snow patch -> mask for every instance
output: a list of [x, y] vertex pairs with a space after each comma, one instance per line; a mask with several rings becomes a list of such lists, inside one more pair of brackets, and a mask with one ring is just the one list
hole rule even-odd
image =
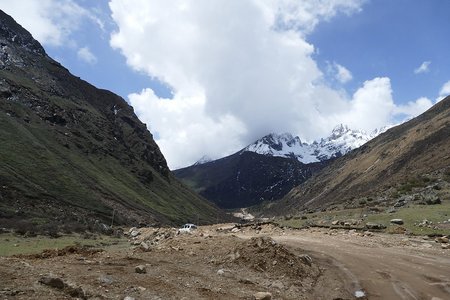
[[243, 149], [242, 152], [247, 151], [265, 155], [274, 156], [294, 158], [305, 164], [323, 161], [333, 158], [339, 157], [346, 154], [352, 150], [358, 148], [370, 140], [394, 126], [387, 126], [375, 130], [369, 134], [362, 130], [352, 130], [342, 123], [334, 128], [330, 136], [314, 142], [310, 144], [302, 142], [299, 137], [295, 137], [289, 133], [278, 134], [272, 133], [264, 137]]

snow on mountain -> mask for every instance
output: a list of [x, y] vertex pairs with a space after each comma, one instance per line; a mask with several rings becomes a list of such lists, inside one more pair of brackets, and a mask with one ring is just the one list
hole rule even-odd
[[207, 155], [202, 156], [198, 161], [197, 161], [193, 164], [194, 166], [204, 164], [212, 161], [212, 159]]
[[361, 130], [353, 130], [342, 124], [340, 124], [333, 129], [330, 136], [314, 142], [310, 144], [302, 142], [299, 137], [295, 137], [288, 133], [278, 134], [272, 133], [260, 139], [242, 150], [242, 152], [247, 151], [254, 152], [265, 155], [296, 158], [303, 163], [312, 163], [326, 160], [344, 155], [352, 150], [361, 146], [373, 138], [390, 128], [388, 126], [375, 130], [369, 134]]

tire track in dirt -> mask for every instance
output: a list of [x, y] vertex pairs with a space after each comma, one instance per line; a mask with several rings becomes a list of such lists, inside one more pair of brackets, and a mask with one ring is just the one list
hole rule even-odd
[[347, 278], [348, 286], [352, 291], [354, 295], [357, 290], [364, 290], [368, 299], [412, 299], [416, 300], [429, 299], [450, 299], [450, 258], [448, 254], [440, 254], [438, 250], [431, 254], [426, 251], [406, 249], [380, 243], [376, 246], [365, 244], [363, 239], [356, 238], [351, 241], [337, 237], [326, 236], [305, 231], [300, 234], [273, 237], [279, 242], [295, 248], [299, 248], [311, 252], [313, 257], [329, 257]]

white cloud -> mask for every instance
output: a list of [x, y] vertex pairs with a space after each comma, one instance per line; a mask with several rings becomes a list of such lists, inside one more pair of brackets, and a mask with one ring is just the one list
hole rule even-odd
[[450, 95], [450, 80], [445, 83], [444, 84], [441, 89], [439, 93], [439, 95], [437, 99], [436, 98], [436, 102], [438, 102], [442, 100], [446, 97]]
[[428, 73], [429, 71], [429, 67], [431, 63], [430, 61], [424, 61], [421, 65], [414, 70], [414, 74]]
[[369, 131], [380, 127], [389, 123], [392, 117], [392, 113], [395, 109], [395, 105], [392, 96], [392, 90], [389, 78], [383, 77], [364, 82], [363, 86], [356, 91], [349, 103], [349, 106], [345, 115], [344, 123], [349, 125], [353, 128], [358, 128]]
[[[295, 1], [219, 0], [212, 2], [208, 0], [150, 1], [146, 0], [136, 1], [131, 6], [126, 0], [111, 0], [110, 7], [118, 30], [112, 34], [110, 43], [126, 57], [129, 66], [167, 83], [173, 88], [174, 99], [161, 99], [150, 88], [131, 95], [129, 99], [137, 114], [159, 137], [158, 143], [172, 168], [181, 167], [194, 162], [205, 154], [215, 159], [231, 153], [269, 132], [291, 132], [298, 135], [304, 140], [311, 140], [329, 133], [337, 123], [346, 123], [356, 128], [370, 130], [390, 123], [399, 112], [394, 102], [389, 78], [376, 78], [369, 80], [352, 96], [348, 96], [345, 91], [333, 89], [326, 84], [324, 76], [313, 58], [314, 46], [307, 42], [306, 37], [320, 21], [328, 20], [338, 13], [353, 13], [360, 10], [361, 1], [330, 0], [320, 1]], [[337, 75], [344, 82], [351, 79], [351, 73], [343, 67], [336, 67]]]
[[224, 115], [215, 120], [209, 117], [204, 113], [205, 105], [205, 98], [202, 94], [185, 97], [183, 95], [177, 94], [174, 99], [161, 99], [157, 97], [151, 89], [145, 89], [138, 94], [131, 94], [129, 98], [136, 112], [144, 123], [147, 123], [148, 128], [153, 132], [157, 132], [161, 137], [158, 141], [159, 146], [164, 150], [164, 154], [166, 158], [172, 166], [182, 166], [189, 162], [194, 162], [199, 159], [199, 149], [202, 149], [203, 153], [229, 153], [237, 149], [243, 142], [238, 138], [245, 133], [245, 126], [237, 119], [231, 115]]
[[339, 82], [344, 84], [352, 80], [353, 78], [353, 77], [351, 73], [348, 69], [341, 65], [336, 63], [333, 63], [333, 67], [332, 67], [334, 75]]
[[79, 49], [77, 53], [78, 58], [83, 61], [90, 64], [95, 64], [97, 61], [97, 57], [93, 54], [89, 48], [89, 47], [86, 46]]
[[416, 116], [424, 112], [430, 108], [432, 107], [433, 103], [431, 100], [425, 97], [421, 97], [415, 101], [411, 101], [404, 105], [398, 105], [394, 111], [396, 114], [410, 116]]
[[292, 29], [302, 34], [307, 34], [313, 31], [317, 24], [321, 21], [327, 21], [338, 14], [343, 13], [349, 15], [361, 11], [362, 4], [367, 0], [311, 0], [307, 1], [289, 0], [270, 0], [266, 1], [252, 1], [261, 7], [272, 24], [283, 29]]
[[95, 15], [79, 5], [75, 1], [71, 0], [0, 0], [0, 6], [3, 11], [11, 16], [20, 24], [25, 28], [40, 42], [46, 45], [60, 46], [70, 41], [70, 35], [77, 30], [83, 21], [89, 20], [95, 23], [102, 29], [104, 24]]

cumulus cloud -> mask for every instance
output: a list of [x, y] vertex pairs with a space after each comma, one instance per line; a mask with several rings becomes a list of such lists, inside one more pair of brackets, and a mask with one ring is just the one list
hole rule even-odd
[[20, 24], [24, 27], [40, 42], [46, 45], [59, 46], [70, 41], [70, 35], [79, 28], [80, 24], [87, 19], [95, 23], [101, 28], [103, 28], [103, 22], [92, 13], [79, 5], [75, 1], [71, 0], [0, 0], [0, 6], [3, 11], [10, 15]]
[[337, 63], [333, 63], [331, 67], [331, 72], [339, 82], [344, 84], [352, 80], [353, 78], [352, 74], [351, 73], [348, 69], [341, 65]]
[[354, 94], [350, 102], [346, 113], [344, 113], [345, 117], [344, 122], [354, 128], [358, 128], [369, 131], [384, 125], [391, 120], [392, 113], [395, 109], [395, 105], [392, 96], [392, 91], [390, 79], [386, 77], [380, 77], [364, 82], [363, 87], [359, 88]]
[[88, 46], [80, 48], [77, 52], [77, 55], [79, 59], [87, 63], [91, 64], [95, 64], [97, 61], [97, 57], [93, 54], [89, 48]]
[[442, 100], [446, 97], [450, 95], [450, 80], [445, 83], [444, 84], [441, 89], [439, 93], [439, 95], [437, 99], [436, 98], [436, 102], [438, 102]]
[[429, 67], [431, 63], [431, 61], [424, 61], [421, 65], [414, 70], [414, 74], [428, 73], [429, 71]]
[[[197, 95], [185, 96], [177, 93], [173, 99], [162, 99], [157, 97], [151, 89], [145, 89], [139, 93], [129, 95], [129, 100], [142, 121], [147, 124], [150, 131], [160, 136], [157, 144], [164, 150], [164, 154], [172, 166], [182, 166], [189, 162], [194, 162], [199, 159], [199, 153], [229, 153], [234, 151], [239, 148], [242, 142], [239, 137], [245, 134], [245, 125], [233, 116], [229, 114], [225, 114], [217, 119], [212, 119], [205, 114], [205, 98], [202, 94]], [[204, 152], [198, 152], [200, 148]]]
[[395, 111], [394, 111], [396, 114], [410, 116], [416, 116], [422, 113], [430, 108], [433, 104], [433, 102], [429, 99], [425, 97], [421, 97], [415, 101], [411, 101], [404, 105], [400, 105], [396, 107]]
[[[381, 77], [366, 81], [352, 96], [343, 91], [331, 88], [313, 58], [314, 46], [307, 41], [307, 37], [319, 22], [328, 20], [339, 13], [349, 14], [359, 12], [363, 1], [351, 0], [296, 1], [219, 0], [212, 2], [208, 0], [185, 1], [134, 1], [132, 6], [126, 0], [112, 0], [109, 4], [118, 29], [111, 36], [110, 45], [122, 52], [131, 68], [157, 78], [173, 88], [173, 99], [158, 98], [150, 88], [128, 96], [138, 115], [160, 139], [157, 140], [172, 169], [187, 165], [205, 155], [215, 158], [230, 154], [269, 132], [291, 132], [300, 136], [304, 140], [311, 140], [327, 135], [337, 123], [346, 123], [353, 127], [370, 130], [390, 123], [398, 113], [407, 113], [406, 107], [402, 112], [394, 102], [389, 78]], [[351, 72], [336, 63], [336, 75], [343, 83], [351, 79]], [[410, 108], [409, 112], [418, 112]]]
[[338, 14], [343, 13], [349, 15], [361, 11], [362, 5], [367, 0], [312, 0], [308, 1], [286, 0], [270, 0], [266, 1], [254, 1], [265, 13], [265, 14], [274, 25], [275, 28], [284, 29], [289, 29], [294, 30], [301, 34], [306, 34], [311, 33], [319, 22], [323, 21], [327, 21]]

